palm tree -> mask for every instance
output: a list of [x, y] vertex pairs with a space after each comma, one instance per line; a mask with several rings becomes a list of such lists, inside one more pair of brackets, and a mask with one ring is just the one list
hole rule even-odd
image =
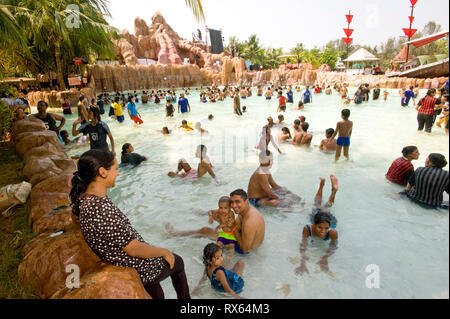
[[295, 62], [296, 63], [298, 64], [302, 62], [301, 54], [304, 50], [303, 44], [302, 43], [298, 43], [295, 47], [290, 50], [290, 54], [295, 55], [296, 55]]
[[200, 23], [205, 21], [205, 18], [201, 2], [200, 0], [185, 0], [187, 6], [191, 8], [194, 16], [197, 22]]
[[[43, 53], [48, 56], [45, 52], [49, 50], [53, 59], [58, 81], [62, 90], [66, 89], [63, 70], [67, 70], [67, 63], [75, 56], [80, 53], [86, 56], [93, 52], [105, 53], [106, 51], [113, 52], [114, 48], [110, 39], [110, 35], [117, 31], [116, 29], [108, 26], [103, 16], [110, 16], [105, 0], [80, 0], [76, 2], [77, 8], [69, 7], [74, 4], [72, 0], [19, 0], [19, 4], [29, 9], [28, 11], [17, 11], [16, 17], [26, 29], [27, 37], [35, 53], [40, 56]], [[78, 24], [72, 25], [68, 23], [74, 18], [77, 19]]]
[[259, 42], [259, 40], [255, 34], [254, 34], [249, 37], [249, 38], [244, 44], [242, 55], [242, 57], [254, 63], [263, 56], [264, 52], [264, 50], [260, 47]]

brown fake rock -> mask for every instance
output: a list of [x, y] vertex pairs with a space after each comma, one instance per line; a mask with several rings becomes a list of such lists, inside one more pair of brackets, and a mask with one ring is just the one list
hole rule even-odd
[[24, 160], [27, 161], [32, 158], [35, 157], [37, 158], [42, 157], [46, 157], [55, 155], [63, 158], [68, 156], [61, 150], [61, 148], [52, 144], [52, 143], [47, 142], [42, 145], [28, 150], [27, 150], [25, 154], [24, 155]]
[[60, 290], [51, 297], [53, 299], [151, 299], [150, 295], [148, 294], [143, 285], [138, 274], [135, 269], [126, 267], [120, 267], [109, 264], [100, 263], [81, 278], [79, 288], [68, 289], [67, 287]]
[[32, 190], [30, 197], [30, 201], [29, 208], [30, 206], [29, 219], [29, 225], [33, 227], [34, 221], [35, 222], [45, 215], [51, 212], [55, 209], [63, 207], [67, 207], [70, 205], [70, 201], [68, 193], [48, 192], [33, 192]]
[[71, 181], [73, 176], [73, 174], [62, 174], [64, 175], [59, 175], [55, 177], [50, 178], [41, 182], [35, 186], [33, 188], [31, 193], [51, 192], [55, 192], [55, 191], [63, 193], [69, 194], [72, 187], [71, 185]]
[[34, 174], [29, 181], [33, 186], [34, 186], [43, 181], [49, 178], [55, 177], [59, 175], [58, 174], [52, 171], [45, 171], [41, 173]]
[[32, 230], [34, 235], [40, 234], [44, 232], [51, 231], [56, 232], [67, 228], [71, 226], [74, 222], [75, 215], [73, 215], [71, 207], [67, 206], [63, 206], [56, 208], [45, 214], [40, 218], [33, 223]]
[[100, 260], [89, 247], [85, 241], [79, 227], [75, 225], [67, 229], [62, 234], [54, 233], [51, 231], [43, 233], [32, 239], [24, 248], [24, 258], [18, 269], [19, 278], [22, 283], [29, 287], [32, 292], [41, 298], [48, 298], [66, 286], [66, 280], [69, 275], [74, 272], [69, 269], [66, 273], [66, 267], [70, 265], [78, 267], [81, 278], [87, 271], [95, 266]]
[[42, 131], [21, 133], [17, 135], [17, 139], [16, 150], [19, 155], [23, 158], [25, 153], [32, 148], [40, 146], [48, 142], [52, 144], [56, 147], [63, 152], [64, 148], [62, 144], [57, 137], [55, 132], [48, 130]]
[[64, 171], [63, 170], [57, 167], [53, 161], [49, 158], [31, 158], [33, 159], [27, 161], [25, 164], [23, 171], [23, 176], [29, 180], [35, 175], [44, 173], [45, 172], [51, 172], [56, 174], [56, 175], [60, 174]]
[[20, 133], [26, 132], [45, 131], [46, 129], [44, 122], [33, 117], [29, 117], [15, 122], [12, 129], [13, 135], [16, 135]]

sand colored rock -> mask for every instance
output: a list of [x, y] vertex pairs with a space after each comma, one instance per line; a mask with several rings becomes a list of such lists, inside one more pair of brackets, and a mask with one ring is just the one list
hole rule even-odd
[[34, 186], [43, 181], [49, 178], [55, 177], [59, 175], [53, 171], [42, 171], [44, 172], [34, 174], [29, 180], [30, 183]]
[[72, 288], [74, 289], [63, 288], [51, 297], [53, 299], [152, 299], [146, 291], [135, 269], [131, 268], [119, 267], [101, 262], [82, 277], [80, 281], [80, 288]]
[[45, 180], [34, 186], [32, 190], [32, 194], [35, 193], [40, 193], [51, 192], [57, 190], [58, 192], [65, 193], [69, 193], [71, 189], [71, 182], [73, 175], [74, 174], [63, 174]]
[[20, 133], [28, 132], [45, 131], [46, 129], [44, 123], [40, 120], [33, 117], [29, 117], [15, 122], [12, 129], [12, 135], [14, 136]]
[[32, 148], [26, 151], [24, 155], [24, 160], [27, 161], [32, 158], [46, 157], [50, 156], [67, 157], [65, 153], [60, 148], [51, 143], [47, 142], [43, 144], [43, 145]]
[[70, 103], [71, 107], [75, 107], [78, 103], [80, 95], [82, 94], [86, 96], [89, 101], [93, 98], [95, 98], [95, 94], [93, 88], [82, 88], [80, 91], [74, 88], [69, 89], [71, 90], [61, 91], [53, 91], [47, 92], [33, 91], [28, 93], [27, 96], [30, 106], [37, 106], [37, 104], [41, 99], [48, 103], [49, 107], [61, 108], [65, 99]]
[[45, 172], [49, 172], [53, 173], [57, 175], [62, 173], [63, 171], [62, 169], [58, 168], [54, 162], [49, 158], [39, 157], [41, 158], [33, 158], [27, 161], [25, 164], [23, 171], [23, 176], [29, 180], [35, 175], [39, 175]]
[[71, 265], [78, 265], [81, 278], [89, 269], [94, 267], [100, 260], [92, 251], [86, 243], [79, 227], [75, 225], [65, 230], [62, 234], [55, 237], [51, 237], [53, 232], [49, 231], [41, 234], [32, 239], [24, 248], [24, 258], [18, 269], [19, 279], [30, 288], [32, 292], [41, 298], [49, 298], [59, 290], [66, 286], [66, 279], [71, 272], [66, 272], [66, 266]]

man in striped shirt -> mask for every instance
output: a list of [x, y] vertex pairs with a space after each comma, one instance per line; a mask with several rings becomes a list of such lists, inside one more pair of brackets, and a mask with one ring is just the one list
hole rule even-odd
[[429, 134], [431, 133], [431, 129], [433, 125], [434, 119], [434, 113], [436, 106], [441, 104], [440, 99], [435, 98], [436, 93], [436, 89], [430, 89], [425, 97], [420, 100], [416, 107], [418, 111], [417, 122], [418, 120], [418, 131], [422, 131], [425, 125], [425, 131]]
[[409, 179], [414, 173], [414, 167], [411, 162], [413, 160], [417, 160], [420, 155], [418, 148], [415, 146], [407, 146], [402, 149], [402, 157], [397, 158], [391, 165], [386, 175], [385, 175], [388, 180], [394, 183], [402, 185], [406, 185]]
[[438, 208], [444, 206], [448, 207], [448, 202], [443, 206], [443, 191], [449, 193], [449, 172], [441, 169], [447, 165], [447, 162], [443, 154], [432, 153], [426, 158], [425, 167], [418, 168], [409, 180], [406, 189], [406, 194], [411, 200], [430, 208]]

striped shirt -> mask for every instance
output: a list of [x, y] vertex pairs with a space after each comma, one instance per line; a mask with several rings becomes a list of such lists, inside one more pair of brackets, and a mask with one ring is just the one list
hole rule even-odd
[[419, 104], [420, 108], [418, 109], [418, 113], [421, 114], [434, 115], [434, 107], [438, 100], [438, 99], [431, 96], [427, 95], [419, 101]]
[[435, 207], [439, 207], [442, 203], [443, 199], [443, 192], [445, 191], [449, 194], [449, 172], [436, 167], [429, 166], [431, 167], [421, 167], [417, 169], [408, 182], [413, 187], [407, 192], [407, 196], [411, 199], [421, 203]]
[[385, 175], [388, 180], [394, 183], [396, 183], [402, 185], [406, 185], [410, 177], [414, 172], [414, 167], [410, 161], [403, 157], [401, 157], [394, 160], [394, 161], [391, 165], [386, 175]]

